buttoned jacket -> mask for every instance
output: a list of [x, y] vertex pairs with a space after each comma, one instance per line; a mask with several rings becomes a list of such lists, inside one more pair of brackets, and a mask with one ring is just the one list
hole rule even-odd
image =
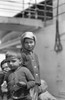
[[[35, 85], [35, 81], [33, 76], [29, 70], [27, 68], [23, 67], [20, 67], [18, 68], [14, 71], [10, 71], [6, 74], [5, 79], [7, 82], [8, 88], [10, 92], [14, 91], [16, 89], [17, 90], [21, 87], [17, 85], [17, 83], [22, 81], [26, 83], [27, 87], [27, 91], [28, 90], [34, 86]], [[16, 86], [16, 87], [15, 88], [15, 86]]]
[[39, 65], [38, 56], [34, 53], [33, 52], [29, 53], [24, 51], [21, 52], [21, 58], [22, 56], [21, 60], [22, 58], [22, 64], [30, 70], [35, 79], [35, 81], [36, 83], [40, 84], [40, 70]]

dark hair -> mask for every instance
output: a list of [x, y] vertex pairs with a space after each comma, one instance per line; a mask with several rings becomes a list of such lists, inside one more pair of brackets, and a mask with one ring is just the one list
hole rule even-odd
[[2, 65], [10, 61], [6, 60], [5, 58], [1, 63], [1, 67], [2, 69]]
[[14, 57], [20, 59], [21, 59], [21, 54], [13, 51], [8, 51], [6, 54], [6, 59], [8, 59]]

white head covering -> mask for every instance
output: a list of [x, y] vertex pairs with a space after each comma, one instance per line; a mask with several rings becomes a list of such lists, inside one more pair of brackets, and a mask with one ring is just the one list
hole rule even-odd
[[25, 38], [29, 38], [34, 40], [35, 42], [36, 40], [36, 36], [32, 33], [34, 32], [26, 32], [22, 34], [21, 39], [21, 43]]
[[33, 39], [35, 44], [34, 46], [35, 48], [36, 42], [36, 36], [32, 33], [34, 32], [26, 32], [24, 33], [23, 33], [21, 37], [21, 41], [23, 49], [25, 48], [24, 45], [24, 39], [27, 38]]

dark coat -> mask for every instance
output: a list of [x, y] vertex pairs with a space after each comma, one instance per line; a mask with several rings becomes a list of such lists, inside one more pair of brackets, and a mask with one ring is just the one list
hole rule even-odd
[[28, 53], [25, 51], [21, 51], [21, 55], [22, 59], [21, 57], [22, 61], [22, 64], [30, 70], [35, 79], [36, 80], [34, 81], [40, 85], [41, 81], [40, 83], [40, 71], [39, 64], [38, 57], [35, 53], [31, 52], [32, 53]]
[[7, 82], [8, 88], [11, 94], [13, 91], [18, 91], [21, 87], [17, 84], [21, 81], [22, 81], [26, 83], [26, 88], [25, 89], [23, 88], [21, 92], [23, 93], [24, 91], [24, 95], [28, 95], [29, 93], [29, 89], [33, 87], [35, 85], [35, 81], [33, 76], [29, 70], [27, 68], [23, 67], [20, 67], [18, 68], [14, 71], [9, 71], [6, 76], [5, 79]]

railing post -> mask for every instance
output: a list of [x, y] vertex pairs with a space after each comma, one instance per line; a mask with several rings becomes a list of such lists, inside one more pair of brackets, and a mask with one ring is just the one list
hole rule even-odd
[[44, 26], [46, 26], [46, 0], [45, 1], [44, 12]]
[[22, 17], [24, 18], [24, 0], [23, 1], [22, 5], [23, 7]]
[[30, 6], [31, 2], [30, 4], [31, 0], [30, 0], [29, 4], [29, 8], [28, 17], [31, 18], [31, 15]]
[[37, 19], [38, 18], [37, 9], [37, 1], [35, 0], [35, 18]]

